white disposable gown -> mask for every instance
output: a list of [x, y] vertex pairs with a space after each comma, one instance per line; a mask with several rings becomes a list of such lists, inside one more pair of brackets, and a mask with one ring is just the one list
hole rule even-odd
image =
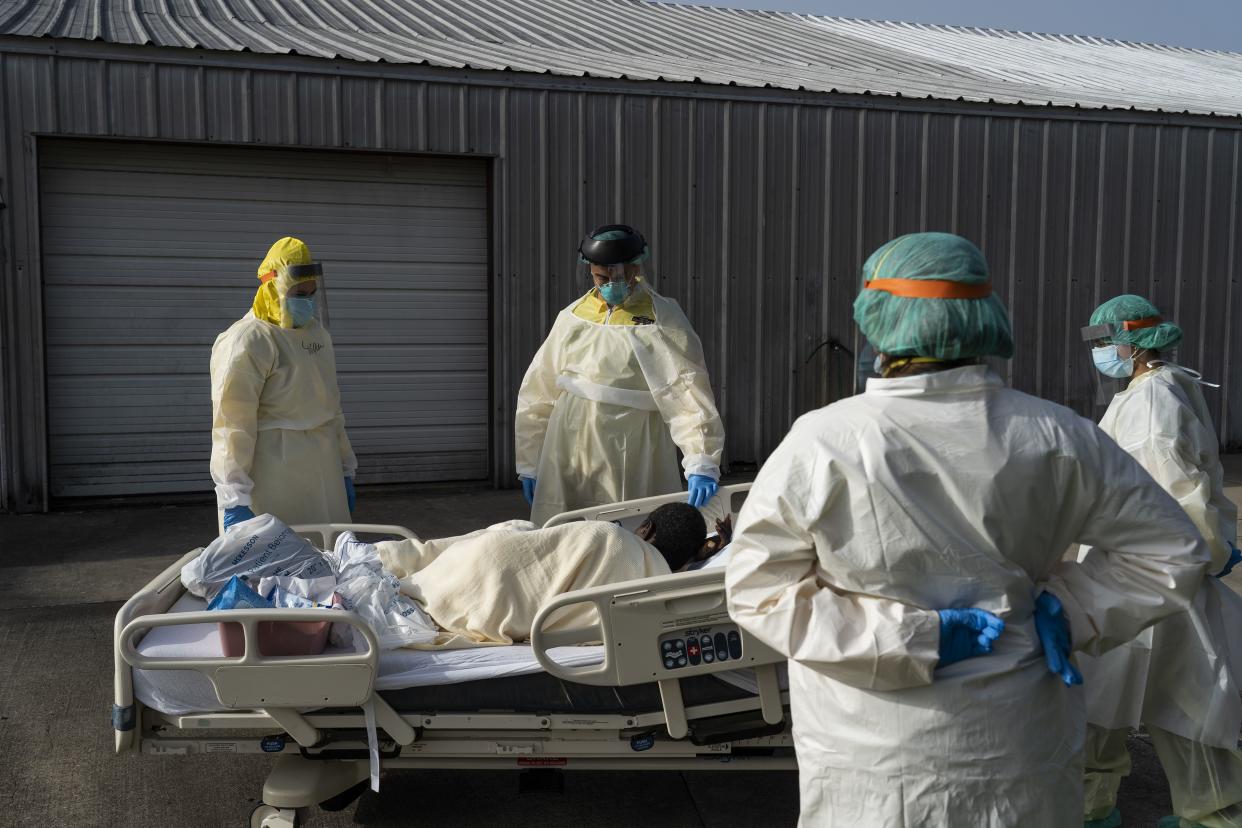
[[548, 336], [530, 364], [519, 391], [515, 415], [517, 474], [537, 480], [531, 520], [539, 526], [561, 512], [678, 491], [684, 488], [677, 469], [676, 448], [682, 449], [684, 474], [702, 474], [717, 480], [725, 433], [714, 400], [700, 341], [678, 304], [639, 282], [623, 308], [642, 306], [652, 316], [624, 314], [627, 324], [600, 323], [577, 316], [573, 310], [584, 302], [599, 301], [593, 292], [560, 311]]
[[[1242, 714], [1242, 598], [1214, 577], [1205, 579], [1189, 612], [1177, 614], [1146, 630], [1134, 640], [1098, 658], [1080, 658], [1088, 704], [1088, 721], [1106, 729], [1136, 727], [1143, 721], [1195, 742], [1228, 749], [1237, 747]], [[1218, 454], [1218, 440], [1200, 387], [1189, 375], [1173, 366], [1161, 366], [1140, 376], [1113, 399], [1099, 426], [1131, 454], [1180, 505], [1205, 539], [1212, 558], [1208, 574], [1219, 572], [1229, 558], [1229, 544], [1237, 541], [1237, 509], [1224, 493], [1223, 471]]]
[[[1127, 454], [1089, 422], [1062, 407], [1006, 388], [984, 365], [923, 375], [868, 381], [866, 392], [801, 417], [761, 470], [739, 517], [726, 576], [730, 613], [748, 631], [790, 657], [791, 702], [804, 825], [887, 828], [938, 826], [1066, 828], [1082, 821], [1082, 689], [1065, 687], [1048, 669], [1032, 622], [1034, 599], [1046, 588], [1063, 601], [1075, 646], [1096, 653], [1122, 643], [1159, 618], [1186, 606], [1207, 566], [1207, 551], [1182, 511]], [[938, 669], [939, 608], [978, 607], [1000, 615], [1007, 625], [993, 653]], [[1085, 540], [1102, 550], [1081, 563], [1061, 560], [1064, 549]]]
[[213, 346], [210, 366], [212, 385], [213, 419], [211, 467], [219, 508], [248, 504], [256, 514], [272, 513], [288, 524], [316, 522], [348, 522], [350, 516], [343, 479], [354, 474], [358, 464], [345, 431], [331, 337], [316, 319], [303, 328], [285, 328], [256, 318], [252, 311], [221, 334]]

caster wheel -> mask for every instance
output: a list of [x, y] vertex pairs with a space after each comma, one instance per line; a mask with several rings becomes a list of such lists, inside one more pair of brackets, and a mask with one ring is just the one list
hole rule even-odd
[[250, 818], [250, 828], [297, 828], [299, 822], [297, 810], [281, 809], [267, 804], [260, 804], [252, 812]]

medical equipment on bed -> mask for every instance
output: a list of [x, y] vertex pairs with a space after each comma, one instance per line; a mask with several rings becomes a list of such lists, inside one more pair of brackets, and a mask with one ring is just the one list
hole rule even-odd
[[[294, 826], [301, 810], [320, 803], [326, 809], [344, 808], [367, 788], [372, 760], [385, 768], [750, 769], [795, 769], [787, 715], [788, 699], [777, 683], [778, 655], [735, 627], [724, 608], [723, 569], [687, 572], [560, 595], [540, 611], [531, 644], [448, 652], [401, 650], [381, 654], [373, 631], [352, 612], [324, 609], [181, 611], [193, 605], [181, 586], [179, 572], [201, 549], [176, 561], [124, 605], [115, 619], [115, 749], [167, 755], [269, 752], [277, 755], [252, 826]], [[343, 621], [357, 630], [362, 652], [327, 651], [317, 656], [272, 658], [259, 652], [257, 624], [278, 618], [289, 621]], [[246, 649], [240, 658], [170, 655], [178, 648], [146, 646], [177, 631], [226, 619], [242, 626]], [[200, 689], [190, 707], [214, 701], [207, 710], [162, 713], [135, 697], [135, 675], [144, 694], [166, 677], [186, 676]], [[661, 504], [684, 500], [684, 492], [558, 516], [549, 524], [578, 519], [638, 520]], [[540, 623], [559, 608], [584, 601], [597, 607], [598, 622], [589, 628], [544, 634]], [[396, 526], [328, 525], [296, 529], [329, 549], [341, 531], [414, 538], [411, 531]], [[505, 676], [451, 685], [442, 674], [433, 685], [410, 677], [429, 675], [436, 662], [468, 664], [469, 674]], [[722, 515], [749, 486], [721, 489]], [[604, 642], [599, 648], [566, 646], [590, 641]], [[145, 699], [174, 711], [178, 706], [150, 697]], [[188, 682], [163, 684], [167, 695]], [[368, 746], [368, 721], [379, 736]]]

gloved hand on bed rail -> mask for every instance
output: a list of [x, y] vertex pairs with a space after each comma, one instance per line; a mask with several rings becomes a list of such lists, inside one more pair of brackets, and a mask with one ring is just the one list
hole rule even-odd
[[719, 487], [717, 481], [705, 475], [691, 474], [688, 479], [689, 490], [687, 503], [699, 509], [714, 497]]

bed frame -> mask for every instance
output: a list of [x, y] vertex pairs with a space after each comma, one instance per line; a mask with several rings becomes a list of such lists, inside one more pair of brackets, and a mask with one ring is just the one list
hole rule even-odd
[[[657, 682], [663, 707], [624, 714], [562, 713], [396, 711], [374, 688], [380, 652], [373, 632], [355, 613], [324, 609], [276, 609], [167, 613], [183, 593], [180, 569], [203, 550], [186, 553], [130, 598], [117, 614], [114, 627], [115, 695], [112, 716], [116, 751], [162, 755], [272, 753], [276, 759], [249, 824], [269, 828], [292, 828], [311, 806], [342, 810], [363, 792], [382, 768], [653, 770], [794, 770], [787, 697], [778, 686], [777, 667], [784, 659], [730, 622], [725, 605], [722, 568], [639, 580], [565, 594], [540, 609], [530, 646], [545, 671], [563, 680], [606, 687]], [[266, 657], [258, 651], [257, 623], [262, 620], [328, 620], [352, 624], [367, 644], [366, 652], [303, 657]], [[193, 659], [143, 656], [135, 646], [155, 626], [239, 621], [246, 636], [243, 656]], [[195, 670], [210, 680], [225, 712], [169, 716], [140, 704], [133, 696], [133, 670]], [[758, 696], [688, 707], [682, 701], [680, 680], [743, 667], [756, 670]], [[682, 493], [569, 513], [554, 518], [547, 526], [586, 518], [632, 522], [661, 504], [683, 499]], [[400, 526], [333, 524], [295, 527], [329, 549], [341, 531], [415, 538], [415, 534]], [[581, 629], [545, 633], [541, 625], [555, 610], [581, 602], [595, 605], [597, 622]], [[604, 661], [586, 667], [562, 667], [547, 654], [552, 647], [604, 641]], [[726, 641], [736, 656], [725, 661], [688, 663], [684, 641]], [[724, 504], [746, 493], [749, 483], [721, 489]]]

